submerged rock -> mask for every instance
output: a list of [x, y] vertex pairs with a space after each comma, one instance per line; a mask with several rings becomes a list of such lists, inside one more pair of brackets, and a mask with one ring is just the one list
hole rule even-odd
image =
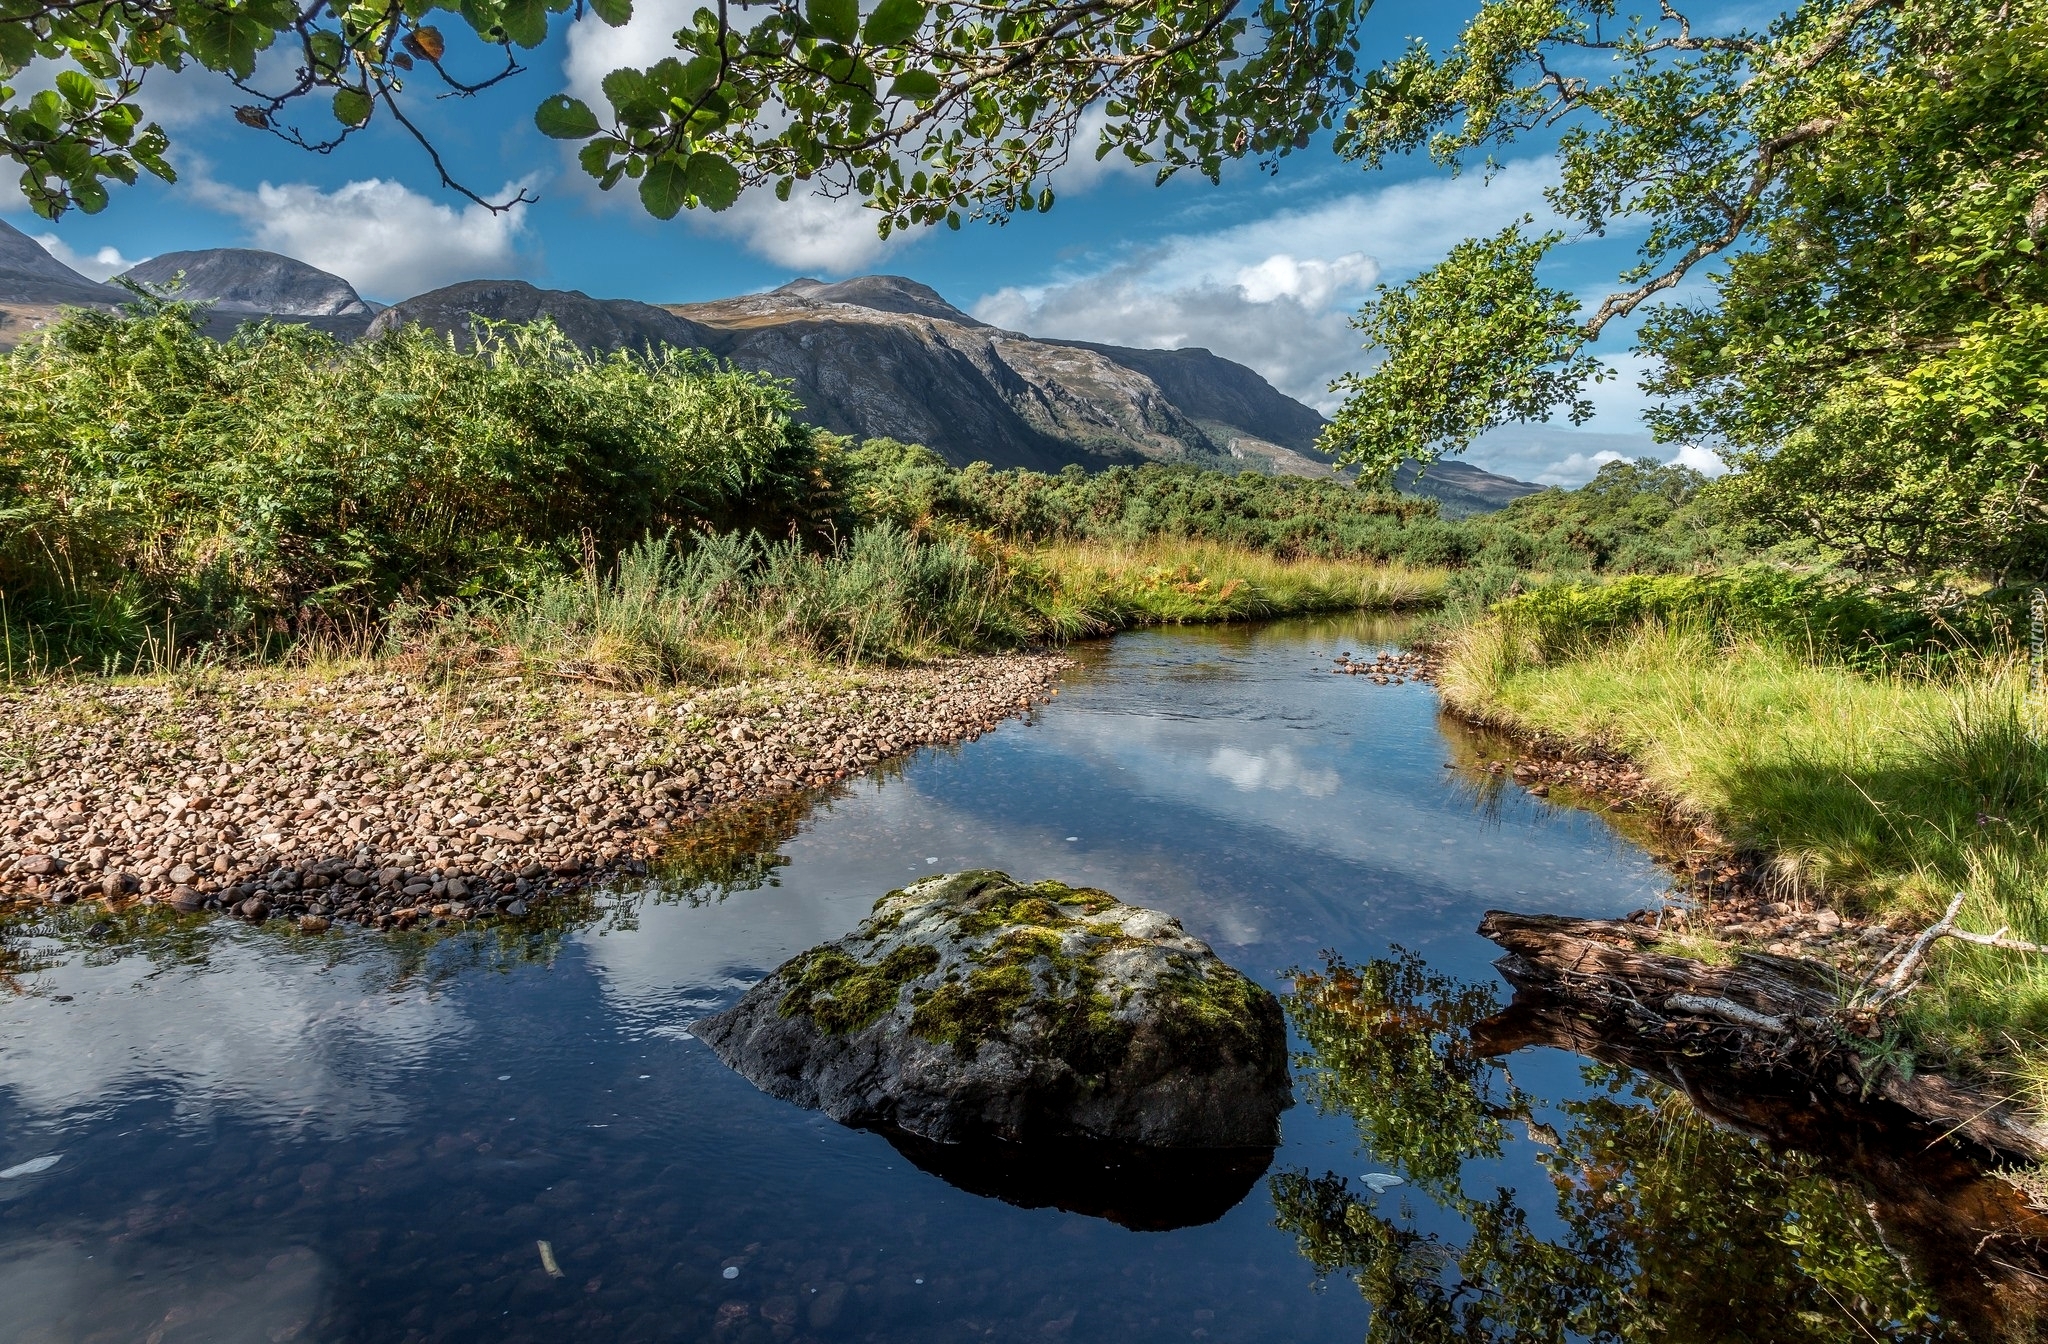
[[1277, 1142], [1279, 1113], [1291, 1103], [1283, 1016], [1274, 996], [1227, 965], [1165, 913], [1124, 905], [1102, 891], [1049, 882], [1024, 885], [997, 871], [972, 871], [935, 877], [886, 895], [853, 934], [793, 957], [733, 1007], [691, 1028], [729, 1065], [770, 1094], [823, 1111], [844, 1123], [899, 1131], [937, 1141], [1088, 1139], [1157, 1147], [1269, 1148]]

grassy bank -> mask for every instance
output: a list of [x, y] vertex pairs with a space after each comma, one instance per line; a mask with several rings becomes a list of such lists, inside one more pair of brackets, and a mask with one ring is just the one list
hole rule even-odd
[[1332, 611], [1407, 609], [1437, 601], [1448, 578], [1444, 572], [1340, 562], [1288, 560], [1236, 547], [1165, 540], [1130, 546], [1074, 544], [1028, 550], [959, 536], [922, 539], [887, 524], [858, 531], [846, 544], [822, 551], [741, 534], [646, 542], [626, 550], [616, 565], [548, 579], [521, 594], [400, 614], [378, 652], [446, 673], [482, 660], [610, 684], [642, 687], [749, 674], [798, 658], [834, 663], [899, 662], [1049, 643], [1149, 625], [1253, 619]]
[[[1509, 605], [1508, 611], [1468, 628], [1451, 643], [1442, 675], [1446, 700], [1469, 715], [1626, 751], [1658, 787], [1719, 828], [1739, 848], [1768, 856], [1786, 889], [1852, 913], [1930, 924], [1955, 892], [1967, 892], [1962, 927], [2048, 941], [2048, 710], [2026, 694], [2024, 667], [1985, 657], [1949, 661], [1933, 674], [1917, 659], [1860, 668], [1829, 654], [1822, 640], [1723, 627], [1685, 616], [1649, 616], [1632, 626], [1570, 635]], [[1946, 940], [1937, 946], [1928, 980], [1907, 1002], [1904, 1021], [1924, 1061], [2004, 1079], [2048, 1107], [2048, 959]]]

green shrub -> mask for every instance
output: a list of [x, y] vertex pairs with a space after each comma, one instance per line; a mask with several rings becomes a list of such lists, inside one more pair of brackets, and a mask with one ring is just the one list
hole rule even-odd
[[795, 402], [771, 380], [722, 368], [700, 354], [586, 356], [549, 324], [488, 327], [472, 353], [415, 327], [347, 348], [305, 327], [252, 324], [224, 343], [203, 336], [194, 306], [148, 301], [117, 315], [74, 312], [45, 340], [26, 343], [0, 362], [0, 577], [12, 622], [40, 627], [50, 662], [134, 657], [145, 628], [175, 643], [259, 641], [266, 635], [364, 626], [394, 602], [524, 588], [664, 530], [759, 528], [773, 535], [826, 530], [832, 506], [815, 432], [794, 420]]
[[2022, 594], [2016, 590], [1969, 597], [1947, 592], [1919, 595], [1878, 591], [1837, 575], [1803, 573], [1760, 563], [1709, 575], [1626, 576], [1602, 582], [1575, 581], [1543, 585], [1499, 603], [1492, 611], [1539, 660], [1576, 653], [1649, 624], [1696, 631], [1724, 643], [1734, 639], [1763, 640], [1806, 658], [1843, 662], [1869, 669], [1894, 666], [1909, 660], [1935, 665], [1959, 656], [2008, 651]]

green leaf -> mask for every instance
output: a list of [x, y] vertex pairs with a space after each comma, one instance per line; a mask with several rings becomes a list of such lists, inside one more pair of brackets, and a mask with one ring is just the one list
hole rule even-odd
[[891, 47], [899, 45], [915, 34], [921, 28], [928, 13], [927, 6], [920, 0], [881, 0], [880, 4], [868, 18], [863, 27], [863, 36], [866, 42], [874, 46]]
[[941, 84], [937, 76], [927, 70], [915, 69], [902, 72], [891, 84], [890, 95], [921, 104], [928, 103], [937, 97], [941, 90]]
[[805, 10], [806, 16], [812, 27], [823, 37], [839, 43], [852, 43], [859, 32], [860, 18], [858, 0], [807, 0]]
[[336, 92], [333, 102], [333, 113], [337, 121], [346, 126], [358, 127], [368, 122], [372, 111], [372, 102], [368, 95], [357, 89], [343, 89]]
[[613, 27], [623, 26], [630, 21], [633, 13], [632, 0], [589, 0], [589, 8], [603, 23]]
[[545, 0], [504, 0], [500, 22], [510, 40], [520, 47], [533, 48], [545, 41], [547, 33], [548, 11]]
[[26, 66], [35, 57], [35, 36], [24, 22], [0, 22], [0, 74], [10, 73]]
[[346, 57], [346, 49], [340, 37], [332, 32], [322, 30], [312, 33], [306, 41], [310, 57], [317, 73], [337, 73], [343, 68]]
[[81, 210], [88, 215], [96, 214], [105, 209], [109, 201], [108, 193], [97, 180], [88, 179], [71, 183], [71, 194], [74, 201]]
[[660, 159], [649, 164], [640, 183], [640, 199], [649, 213], [662, 220], [673, 219], [687, 202], [688, 186], [685, 166], [672, 159]]
[[704, 205], [716, 212], [725, 210], [735, 203], [741, 191], [741, 179], [738, 169], [725, 157], [711, 152], [699, 151], [691, 155], [688, 162], [687, 175], [689, 191]]
[[45, 135], [55, 135], [63, 123], [63, 104], [56, 92], [44, 90], [30, 98], [22, 114]]
[[99, 95], [99, 91], [92, 80], [76, 70], [65, 70], [58, 73], [55, 80], [57, 89], [74, 109], [84, 111], [92, 107]]
[[599, 131], [600, 124], [594, 112], [582, 101], [563, 94], [557, 94], [543, 101], [535, 111], [535, 123], [541, 133], [551, 138], [570, 140], [588, 139]]

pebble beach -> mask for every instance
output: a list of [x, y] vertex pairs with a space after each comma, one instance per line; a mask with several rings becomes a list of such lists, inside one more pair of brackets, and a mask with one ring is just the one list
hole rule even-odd
[[920, 746], [971, 739], [1053, 695], [1067, 660], [1054, 654], [965, 657], [925, 667], [837, 672], [806, 669], [781, 678], [647, 694], [513, 676], [433, 685], [374, 666], [321, 673], [224, 672], [144, 682], [55, 681], [0, 691], [0, 904], [150, 903], [259, 921], [285, 917], [314, 933], [339, 920], [380, 929], [526, 915], [533, 901], [658, 863], [673, 831], [728, 805], [833, 783]]

